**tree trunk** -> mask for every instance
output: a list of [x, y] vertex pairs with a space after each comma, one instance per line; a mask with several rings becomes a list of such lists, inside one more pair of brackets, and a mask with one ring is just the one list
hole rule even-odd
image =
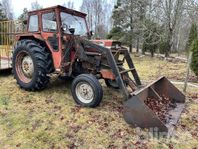
[[170, 55], [169, 54], [168, 47], [165, 52], [165, 57], [169, 57]]
[[136, 52], [137, 53], [139, 53], [139, 46], [140, 42], [139, 41], [139, 36], [137, 39]]
[[129, 47], [129, 52], [132, 53], [133, 46], [132, 43]]
[[151, 56], [153, 59], [154, 55], [154, 51], [153, 50], [149, 51], [151, 52]]
[[170, 56], [170, 52], [172, 47], [173, 42], [172, 41], [173, 34], [171, 30], [169, 33], [169, 35], [167, 41], [167, 45], [165, 53], [165, 57], [169, 57]]
[[179, 47], [180, 43], [180, 28], [179, 26], [179, 30], [177, 34], [177, 42], [176, 49], [179, 57], [180, 55]]
[[188, 58], [187, 71], [185, 80], [184, 87], [183, 91], [186, 92], [187, 88], [188, 82], [190, 71], [190, 66], [192, 59], [192, 53], [191, 51]]

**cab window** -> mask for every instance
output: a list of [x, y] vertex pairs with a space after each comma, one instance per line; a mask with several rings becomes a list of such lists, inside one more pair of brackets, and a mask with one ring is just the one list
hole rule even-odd
[[38, 31], [38, 15], [33, 15], [31, 16], [30, 17], [29, 22], [29, 26], [28, 31], [30, 32], [34, 32]]
[[42, 15], [42, 21], [43, 25], [42, 23], [43, 31], [48, 32], [53, 32], [57, 31], [57, 25], [55, 12], [50, 12], [52, 13], [46, 13]]

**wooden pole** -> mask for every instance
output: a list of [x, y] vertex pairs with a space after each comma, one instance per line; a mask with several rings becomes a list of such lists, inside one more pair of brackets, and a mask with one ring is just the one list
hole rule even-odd
[[188, 84], [188, 80], [190, 71], [190, 66], [192, 59], [192, 52], [190, 52], [189, 55], [187, 65], [187, 71], [185, 80], [184, 87], [183, 91], [186, 93], [187, 88]]

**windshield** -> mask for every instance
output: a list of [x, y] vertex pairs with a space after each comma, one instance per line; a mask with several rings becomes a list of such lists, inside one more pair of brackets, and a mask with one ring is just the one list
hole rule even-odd
[[74, 35], [86, 36], [88, 31], [87, 30], [85, 19], [81, 17], [76, 16], [63, 12], [61, 12], [61, 15], [62, 25], [64, 25], [64, 32], [70, 34], [72, 33], [69, 30], [69, 29], [74, 28], [75, 30]]

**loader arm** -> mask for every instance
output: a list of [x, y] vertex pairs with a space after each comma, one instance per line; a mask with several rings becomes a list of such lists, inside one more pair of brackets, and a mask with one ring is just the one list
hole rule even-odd
[[[116, 62], [115, 59], [114, 55], [113, 55], [111, 50], [102, 46], [95, 44], [90, 41], [80, 38], [76, 38], [76, 42], [78, 46], [78, 51], [82, 51], [82, 49], [85, 49], [81, 46], [87, 47], [88, 46], [94, 49], [98, 52], [101, 53], [106, 56], [106, 57], [108, 64], [112, 71], [115, 77], [115, 79], [117, 83], [118, 84], [120, 89], [121, 89], [123, 94], [126, 99], [127, 100], [131, 95], [127, 88], [126, 87], [123, 80], [122, 73], [126, 73], [131, 72], [133, 76], [136, 83], [136, 84], [132, 86], [135, 86], [135, 88], [132, 88], [130, 89], [135, 90], [137, 86], [138, 87], [141, 86], [141, 82], [139, 77], [132, 60], [128, 51], [129, 50], [124, 50], [124, 56], [129, 67], [129, 70], [125, 70], [124, 72], [120, 72], [120, 71]], [[132, 80], [131, 77], [130, 80]]]

